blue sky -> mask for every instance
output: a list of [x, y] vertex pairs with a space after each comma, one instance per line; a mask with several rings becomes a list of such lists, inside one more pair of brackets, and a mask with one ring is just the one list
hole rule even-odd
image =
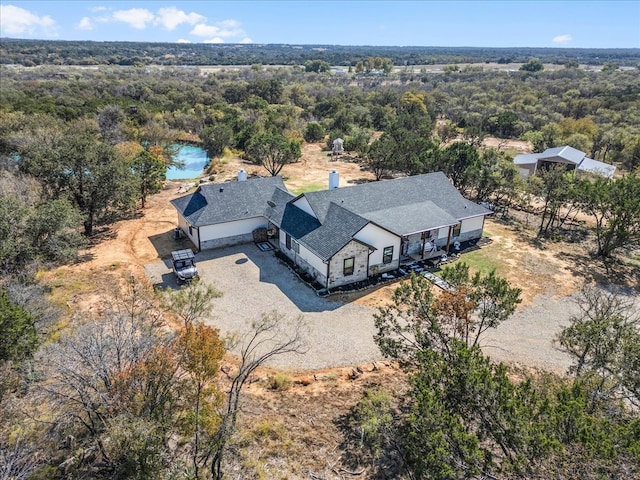
[[381, 0], [341, 1], [267, 1], [143, 1], [54, 1], [22, 1], [0, 0], [0, 37], [72, 40], [180, 42], [203, 43], [263, 43], [416, 46], [555, 47], [592, 48], [640, 48], [640, 0], [616, 1], [418, 1], [385, 1]]

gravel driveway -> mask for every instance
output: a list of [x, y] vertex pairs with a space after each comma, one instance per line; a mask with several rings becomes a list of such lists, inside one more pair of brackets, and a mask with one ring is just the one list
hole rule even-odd
[[[222, 334], [245, 331], [252, 321], [259, 318], [263, 312], [275, 310], [292, 320], [302, 315], [307, 326], [305, 342], [307, 351], [304, 355], [286, 355], [275, 358], [269, 365], [280, 368], [301, 369], [315, 369], [362, 364], [380, 359], [380, 354], [373, 340], [374, 327], [372, 315], [374, 309], [319, 297], [308, 287], [286, 266], [275, 257], [273, 251], [262, 252], [253, 243], [202, 252], [195, 255], [201, 279], [212, 283], [223, 293], [222, 297], [215, 300], [213, 314], [207, 323], [221, 330]], [[168, 261], [148, 265], [144, 268], [154, 284], [175, 287], [175, 283]]]
[[[253, 243], [221, 249], [201, 252], [195, 255], [202, 280], [213, 283], [224, 295], [215, 301], [213, 315], [207, 322], [220, 330], [222, 334], [244, 332], [252, 321], [259, 318], [261, 313], [276, 310], [291, 320], [303, 315], [308, 330], [305, 339], [307, 351], [304, 355], [286, 355], [277, 357], [270, 363], [272, 367], [309, 370], [362, 364], [382, 359], [374, 341], [373, 308], [319, 297], [288, 268], [277, 259], [272, 251], [262, 252]], [[482, 340], [483, 350], [495, 360], [562, 373], [566, 371], [570, 362], [568, 356], [553, 347], [552, 341], [577, 308], [574, 297], [538, 296], [533, 305], [519, 308], [515, 315], [496, 329], [486, 333]], [[176, 288], [169, 261], [147, 265], [145, 269], [153, 284]]]

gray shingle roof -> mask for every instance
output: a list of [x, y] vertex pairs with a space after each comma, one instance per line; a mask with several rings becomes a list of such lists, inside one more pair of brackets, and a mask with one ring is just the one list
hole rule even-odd
[[[334, 203], [330, 203], [322, 225], [317, 228], [310, 231], [298, 239], [300, 243], [324, 260], [328, 260], [343, 247], [353, 239], [354, 235], [370, 222], [368, 220]], [[297, 210], [302, 211], [293, 205], [291, 206]]]
[[[253, 178], [240, 182], [230, 182], [219, 184], [209, 184], [203, 185], [194, 193], [170, 201], [190, 224], [196, 227], [221, 223], [261, 216], [267, 216], [266, 211], [269, 206], [268, 201], [273, 201], [274, 195], [274, 190], [279, 189], [286, 194], [286, 188], [280, 177], [266, 177], [262, 178]], [[281, 194], [276, 194], [276, 198], [280, 203], [286, 198]], [[287, 193], [287, 201], [294, 197]]]
[[446, 226], [458, 224], [458, 220], [437, 206], [431, 201], [427, 201], [403, 206], [398, 206], [383, 210], [368, 213], [367, 218], [383, 228], [395, 232], [403, 232], [402, 235], [407, 235]]
[[[385, 181], [368, 183], [336, 189], [305, 193], [304, 195], [319, 220], [323, 223], [332, 202], [378, 224], [384, 228], [398, 235], [404, 235], [437, 227], [456, 224], [459, 220], [470, 217], [491, 214], [491, 211], [464, 198], [442, 172], [425, 174]], [[428, 201], [432, 202], [440, 211], [429, 212], [425, 207]]]
[[271, 222], [280, 227], [285, 211], [289, 201], [296, 197], [290, 193], [278, 187], [276, 187], [271, 198], [267, 203], [267, 207], [265, 211], [265, 215]]
[[289, 203], [285, 206], [281, 222], [277, 225], [294, 238], [298, 240], [300, 239], [309, 233], [320, 227], [320, 222], [315, 218], [297, 207], [291, 203]]
[[267, 218], [323, 260], [328, 260], [353, 239], [357, 232], [372, 222], [398, 235], [404, 235], [455, 224], [464, 218], [492, 214], [489, 210], [465, 199], [455, 188], [442, 172], [428, 174], [303, 194], [318, 218], [313, 217], [294, 205], [291, 201], [295, 197], [287, 191], [280, 177], [253, 178], [243, 182], [203, 185], [196, 192], [170, 201], [191, 225], [198, 227], [262, 216]]

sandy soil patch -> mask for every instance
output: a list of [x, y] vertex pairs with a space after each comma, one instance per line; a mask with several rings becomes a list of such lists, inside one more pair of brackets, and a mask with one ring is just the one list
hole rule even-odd
[[[161, 192], [148, 198], [146, 208], [135, 218], [117, 222], [108, 229], [96, 236], [93, 246], [83, 253], [86, 261], [72, 268], [83, 270], [118, 269], [123, 268], [136, 273], [142, 273], [141, 266], [167, 257], [175, 246], [173, 238], [173, 229], [177, 224], [176, 211], [170, 203], [171, 199], [184, 195], [183, 188], [187, 182], [177, 181], [167, 181]], [[327, 189], [329, 172], [334, 169], [340, 173], [340, 187], [373, 179], [373, 175], [360, 169], [359, 165], [350, 161], [334, 160], [324, 152], [321, 144], [304, 144], [303, 155], [299, 162], [285, 166], [281, 174], [285, 180], [286, 186], [293, 192], [303, 189]], [[227, 158], [221, 166], [222, 170], [216, 177], [216, 182], [233, 180], [240, 169], [245, 169], [249, 175], [266, 175], [266, 171], [261, 167], [252, 164], [237, 157]]]
[[493, 137], [486, 137], [483, 141], [483, 147], [495, 148], [501, 151], [504, 151], [520, 153], [531, 153], [533, 150], [533, 146], [531, 142], [524, 141], [511, 139], [501, 139]]
[[[340, 175], [340, 186], [345, 186], [375, 180], [374, 174], [361, 169], [360, 165], [352, 161], [348, 155], [336, 158], [331, 156], [329, 151], [323, 151], [323, 144], [316, 143], [312, 144], [304, 143], [302, 149], [302, 156], [299, 161], [285, 166], [280, 174], [283, 178], [288, 189], [293, 192], [304, 190], [316, 190], [328, 188], [329, 171], [336, 170]], [[216, 177], [216, 181], [226, 181], [236, 178], [238, 170], [245, 169], [249, 175], [255, 175], [264, 176], [268, 174], [264, 168], [234, 156], [223, 160], [221, 174]]]

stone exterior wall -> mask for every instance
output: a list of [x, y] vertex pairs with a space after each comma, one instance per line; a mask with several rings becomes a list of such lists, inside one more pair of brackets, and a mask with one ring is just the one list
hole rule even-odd
[[[303, 258], [294, 251], [287, 248], [285, 243], [283, 241], [279, 241], [279, 247], [280, 251], [293, 261], [297, 265], [304, 271], [316, 279], [317, 282], [324, 286], [327, 286], [327, 281], [326, 274], [317, 270], [316, 268]], [[283, 231], [281, 239], [286, 235]]]
[[458, 236], [454, 238], [452, 238], [451, 242], [457, 241], [462, 242], [476, 239], [480, 239], [482, 236], [483, 229], [477, 229], [479, 230], [475, 230], [462, 233]]
[[242, 234], [221, 238], [213, 239], [205, 241], [201, 241], [201, 250], [225, 247], [239, 244], [244, 243], [249, 243], [253, 242], [253, 236], [251, 232], [247, 234]]
[[[450, 240], [450, 244], [453, 245], [454, 241], [463, 242], [476, 239], [480, 239], [482, 235], [483, 229], [471, 230], [473, 231], [464, 232], [455, 237], [452, 235]], [[439, 249], [443, 250], [446, 249], [447, 239], [445, 238], [443, 239], [437, 239], [436, 243]]]
[[[356, 241], [351, 241], [341, 250], [332, 257], [330, 261], [329, 272], [328, 288], [332, 288], [364, 280], [368, 278], [368, 266], [369, 248]], [[344, 260], [351, 257], [355, 257], [354, 268], [353, 274], [345, 276], [343, 274]]]
[[368, 275], [373, 276], [386, 272], [391, 271], [398, 269], [400, 259], [398, 258], [387, 264], [382, 263], [374, 265], [370, 265]]

